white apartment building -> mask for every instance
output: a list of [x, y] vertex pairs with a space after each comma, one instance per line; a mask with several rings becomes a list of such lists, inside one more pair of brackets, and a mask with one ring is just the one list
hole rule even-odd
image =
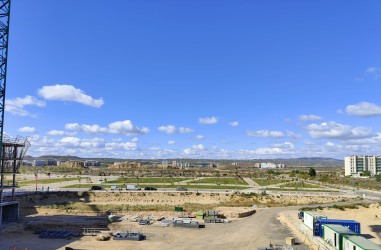
[[260, 164], [260, 168], [265, 169], [266, 167], [266, 169], [270, 168], [271, 169], [275, 169], [277, 165], [273, 163], [267, 162], [269, 163], [262, 163]]
[[365, 171], [370, 171], [371, 175], [376, 175], [381, 174], [381, 156], [348, 156], [344, 158], [345, 170], [345, 175], [347, 176], [359, 174], [364, 172]]

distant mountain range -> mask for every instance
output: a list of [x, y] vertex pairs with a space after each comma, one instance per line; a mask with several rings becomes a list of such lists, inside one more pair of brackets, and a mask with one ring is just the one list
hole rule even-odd
[[281, 159], [262, 159], [240, 160], [231, 160], [211, 159], [157, 159], [153, 160], [147, 159], [128, 159], [106, 158], [83, 158], [75, 156], [67, 156], [47, 155], [37, 157], [29, 156], [25, 156], [24, 160], [34, 161], [32, 160], [46, 160], [69, 161], [79, 161], [94, 160], [99, 161], [103, 163], [109, 163], [127, 161], [131, 161], [151, 163], [160, 163], [164, 160], [166, 160], [169, 164], [173, 161], [195, 163], [206, 162], [210, 162], [223, 164], [242, 163], [246, 165], [251, 164], [266, 162], [270, 162], [276, 164], [285, 164], [291, 167], [344, 167], [344, 160], [340, 160], [331, 158], [317, 157], [305, 157], [301, 158]]

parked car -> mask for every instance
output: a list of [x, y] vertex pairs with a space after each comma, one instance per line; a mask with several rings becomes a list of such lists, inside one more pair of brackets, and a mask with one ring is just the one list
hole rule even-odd
[[177, 187], [176, 190], [179, 191], [188, 191], [188, 189], [184, 187]]
[[141, 225], [150, 225], [151, 224], [149, 220], [147, 219], [142, 219], [138, 221], [138, 224]]
[[91, 191], [95, 191], [106, 190], [101, 186], [92, 186], [90, 190]]
[[111, 190], [122, 190], [120, 187], [120, 186], [113, 185], [115, 186], [111, 186]]
[[144, 190], [151, 191], [155, 191], [158, 189], [154, 187], [145, 187]]
[[139, 186], [135, 185], [126, 185], [126, 190], [141, 190], [141, 188]]

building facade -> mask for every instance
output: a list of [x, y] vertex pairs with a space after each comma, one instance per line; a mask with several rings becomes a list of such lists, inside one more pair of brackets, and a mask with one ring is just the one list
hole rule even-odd
[[364, 172], [365, 171], [369, 171], [372, 176], [376, 175], [381, 174], [381, 156], [348, 156], [344, 158], [345, 170], [345, 175], [347, 176], [358, 175]]

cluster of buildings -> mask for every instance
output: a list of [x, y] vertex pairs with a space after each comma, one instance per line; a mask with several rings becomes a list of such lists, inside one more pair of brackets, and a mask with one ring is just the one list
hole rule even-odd
[[285, 168], [288, 166], [285, 164], [277, 164], [269, 162], [265, 162], [261, 163], [233, 163], [234, 166], [249, 167], [259, 168], [264, 169], [280, 169]]
[[348, 156], [344, 158], [345, 174], [345, 176], [349, 176], [358, 177], [362, 175], [365, 171], [369, 171], [370, 175], [373, 176], [381, 174], [381, 156], [359, 156], [353, 155], [355, 156]]
[[[52, 166], [58, 166], [62, 164], [68, 162], [66, 161], [62, 161], [50, 159], [48, 160], [38, 160], [28, 161], [24, 160], [23, 163], [24, 166], [33, 166], [37, 167]], [[99, 166], [102, 164], [98, 161], [92, 160], [87, 160], [83, 162], [85, 167], [90, 167]]]

